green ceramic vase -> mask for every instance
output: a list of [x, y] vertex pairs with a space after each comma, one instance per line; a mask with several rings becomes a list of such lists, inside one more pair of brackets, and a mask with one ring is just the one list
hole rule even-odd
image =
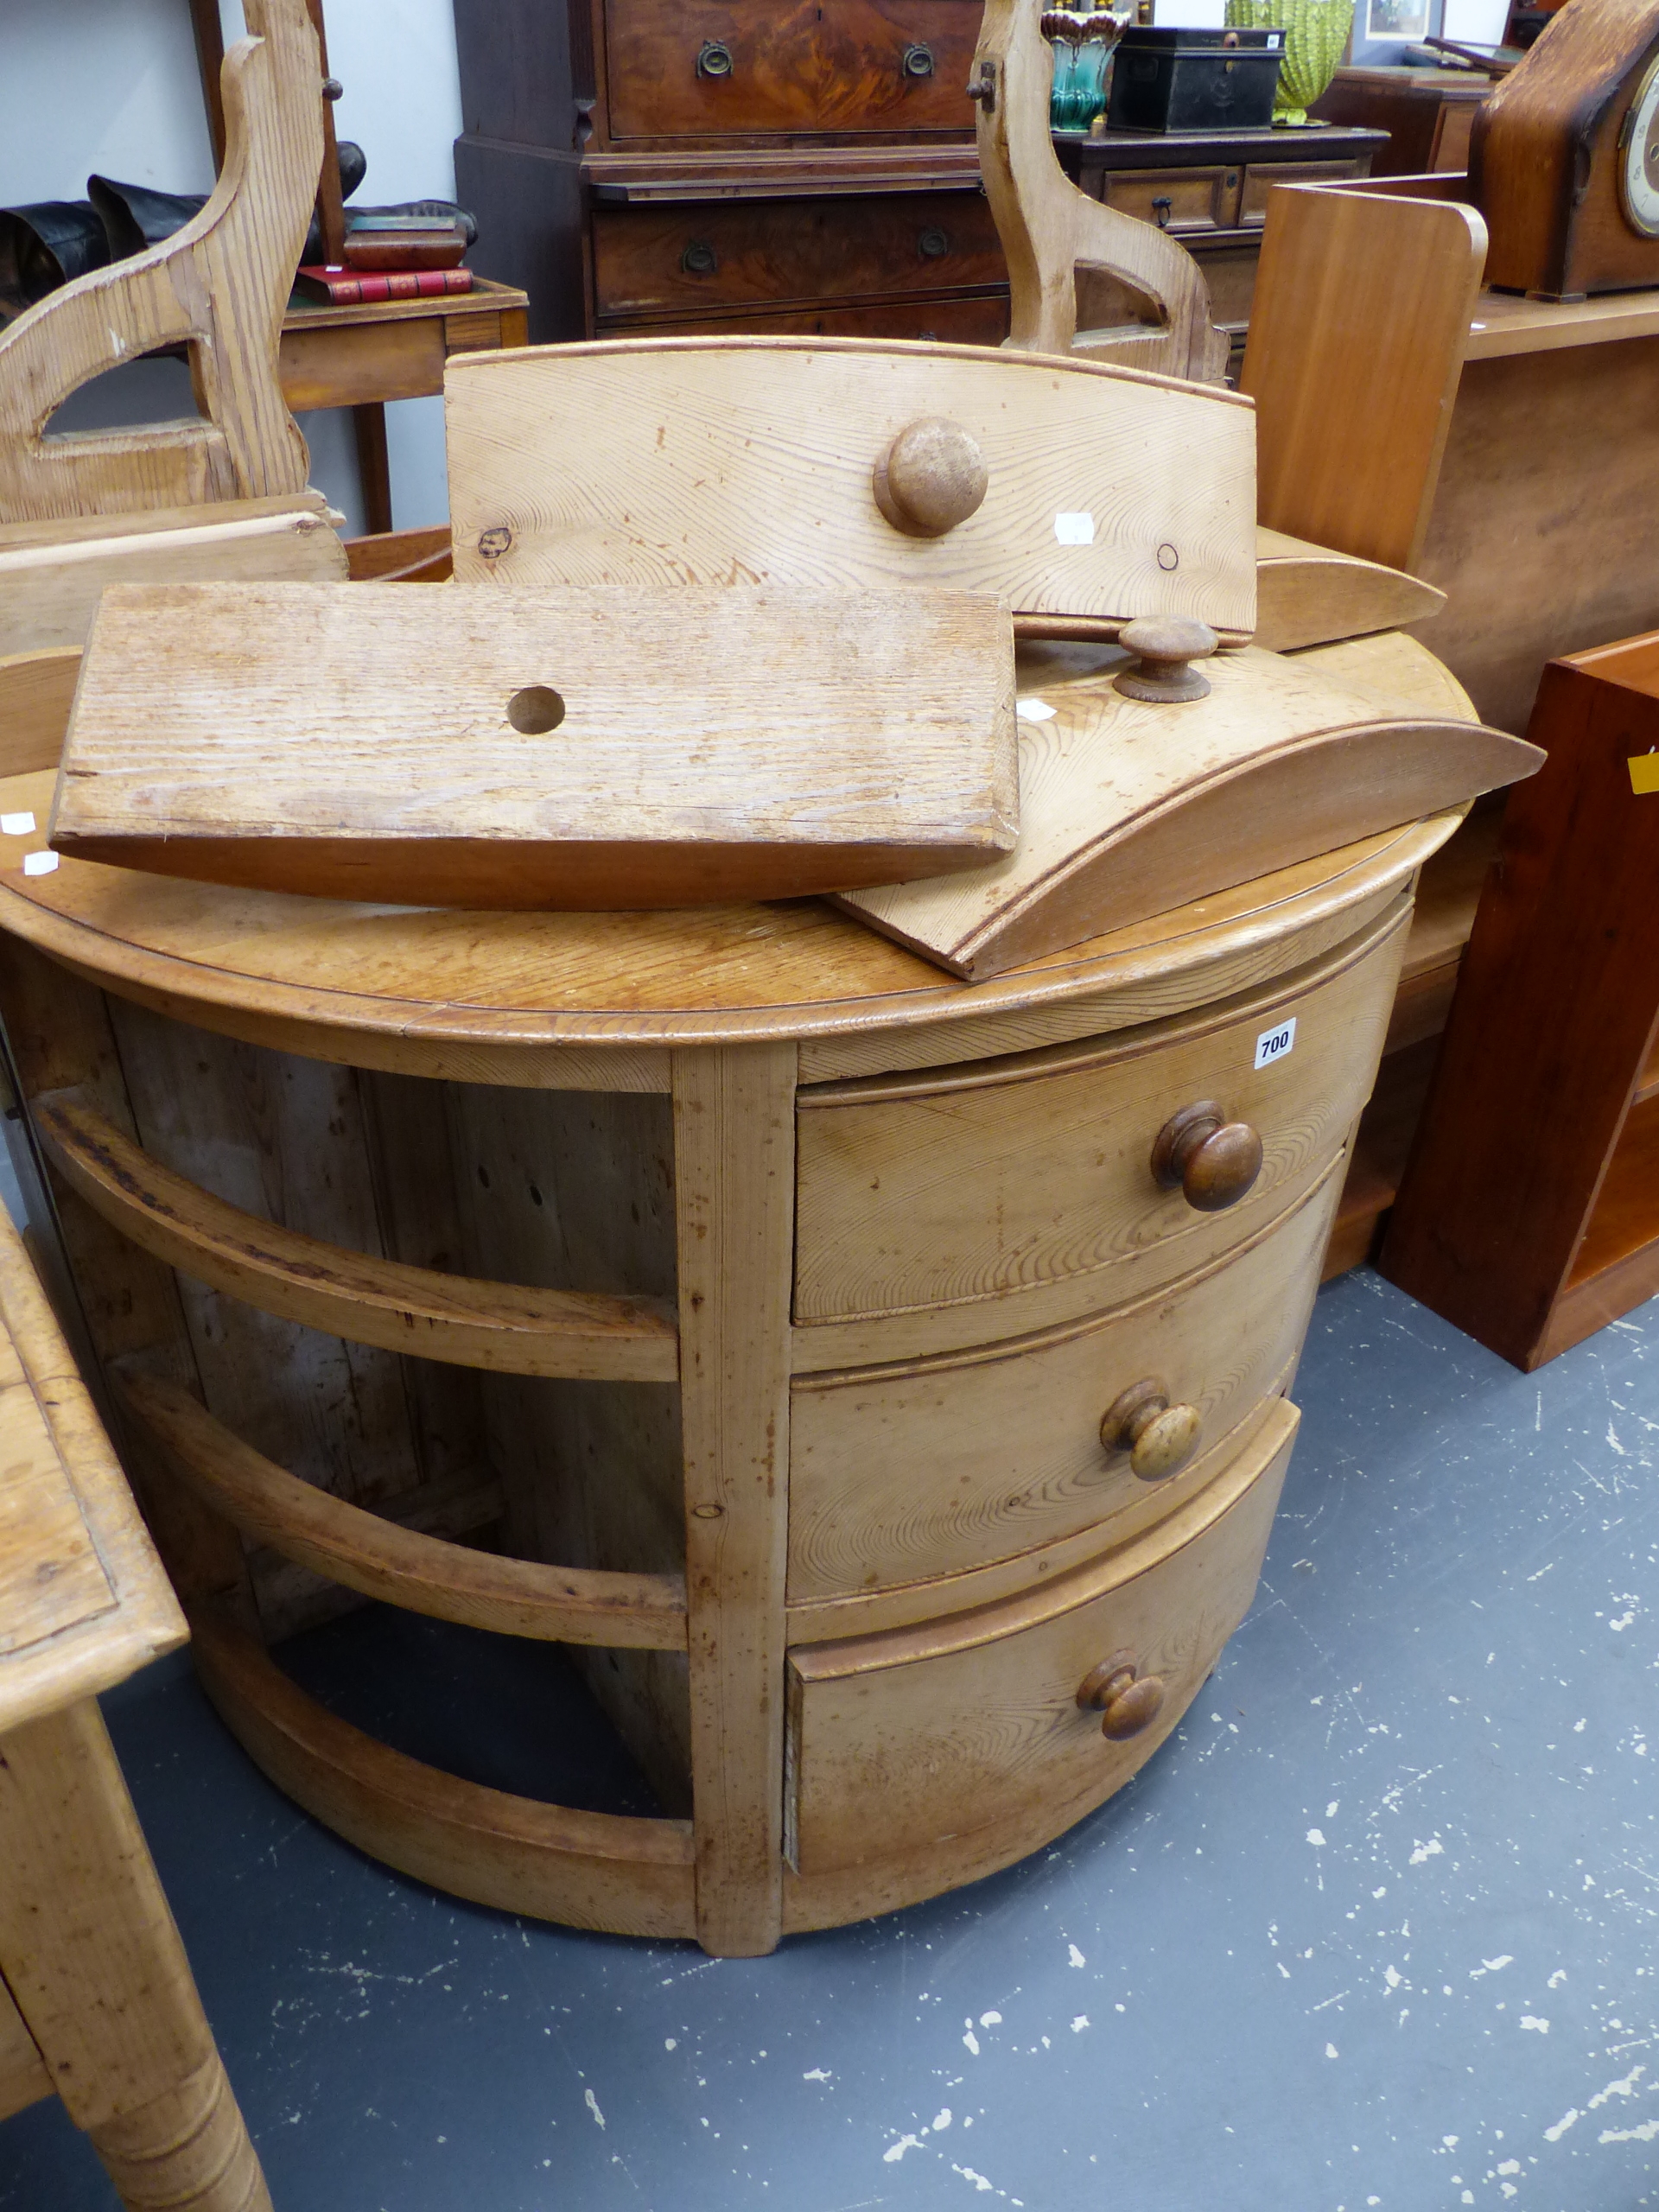
[[1286, 30], [1286, 49], [1274, 99], [1274, 124], [1291, 127], [1306, 125], [1309, 108], [1329, 86], [1341, 57], [1353, 19], [1353, 0], [1227, 0], [1226, 22], [1234, 28], [1281, 27]]

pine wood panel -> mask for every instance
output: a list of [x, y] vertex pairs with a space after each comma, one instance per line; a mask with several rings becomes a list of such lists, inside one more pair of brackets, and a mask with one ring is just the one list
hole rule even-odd
[[[1407, 913], [1388, 914], [1357, 943], [1291, 983], [1096, 1046], [1060, 1047], [930, 1075], [815, 1088], [800, 1093], [796, 1320], [810, 1325], [1001, 1299], [999, 1335], [1019, 1332], [1007, 1294], [1086, 1277], [1093, 1304], [1143, 1294], [1229, 1249], [1281, 1208], [1293, 1178], [1339, 1150], [1370, 1086], [1404, 944]], [[1224, 1214], [1200, 1213], [1154, 1182], [1148, 1162], [1153, 1141], [1166, 1118], [1188, 1103], [1210, 1097], [1261, 1132], [1264, 1162], [1250, 1194]], [[1275, 1065], [1253, 1067], [1256, 1039], [1294, 1014], [1298, 1026], [1293, 1052]]]
[[[458, 1193], [464, 1193], [461, 1249], [468, 1268], [492, 1279], [511, 1274], [557, 1287], [577, 1282], [673, 1301], [676, 1291], [671, 1116], [666, 1098], [494, 1090], [452, 1085], [446, 1097]], [[686, 1555], [678, 1391], [659, 1384], [529, 1381], [495, 1376], [482, 1382], [490, 1452], [507, 1492], [507, 1547], [524, 1557], [598, 1570], [672, 1575], [683, 1584]], [[690, 1814], [690, 1714], [685, 1653], [591, 1648], [569, 1654], [670, 1812]]]
[[1259, 526], [1257, 532], [1258, 610], [1255, 644], [1264, 650], [1283, 652], [1397, 629], [1410, 622], [1428, 620], [1445, 602], [1445, 594], [1399, 570], [1345, 555]]
[[289, 1474], [248, 1448], [187, 1394], [170, 1386], [136, 1377], [125, 1387], [128, 1401], [185, 1478], [238, 1526], [302, 1565], [363, 1593], [421, 1613], [484, 1629], [547, 1641], [676, 1649], [685, 1643], [684, 1584], [679, 1577], [611, 1574], [565, 1567], [555, 1567], [469, 1549], [365, 1512]]
[[57, 766], [81, 658], [78, 645], [4, 656], [0, 661], [0, 768], [7, 777]]
[[[456, 578], [463, 582], [665, 587], [715, 582], [834, 590], [922, 584], [986, 593], [1007, 601], [1018, 618], [1117, 622], [1154, 611], [1194, 615], [1237, 641], [1255, 622], [1251, 411], [1233, 395], [1101, 365], [960, 347], [765, 339], [635, 340], [543, 348], [449, 365], [445, 390]], [[985, 455], [989, 488], [976, 513], [939, 538], [909, 537], [885, 520], [872, 495], [873, 469], [899, 432], [918, 418], [943, 416], [967, 430]], [[1093, 543], [1061, 543], [1057, 515], [1090, 513]], [[651, 515], [648, 533], [626, 518]]]
[[1418, 718], [1408, 702], [1346, 687], [1325, 658], [1306, 653], [1287, 658], [1248, 649], [1205, 663], [1211, 696], [1178, 704], [1150, 704], [1123, 696], [1102, 678], [1113, 662], [1043, 683], [1041, 697], [1022, 696], [1019, 732], [1021, 834], [1015, 850], [944, 880], [902, 881], [840, 896], [842, 909], [971, 980], [992, 976], [1134, 918], [1267, 874], [1313, 849], [1334, 849], [1364, 833], [1421, 817], [1530, 773], [1541, 756], [1523, 741], [1453, 717]]
[[389, 1749], [333, 1716], [280, 1673], [254, 1639], [222, 1618], [200, 1617], [192, 1620], [193, 1643], [204, 1686], [232, 1731], [278, 1787], [369, 1854], [454, 1894], [507, 1910], [607, 1931], [670, 1940], [694, 1935], [692, 1835], [690, 1822], [586, 1814], [465, 1783]]
[[677, 1052], [675, 1061], [675, 1191], [679, 1275], [692, 1759], [696, 1798], [698, 1940], [722, 1955], [761, 1955], [775, 1947], [781, 1927], [783, 1706], [789, 1454], [789, 1288], [794, 1220], [795, 1049], [786, 1044], [728, 1051]]
[[[141, 1145], [147, 1154], [243, 1211], [339, 1247], [383, 1257], [361, 1098], [351, 1072], [219, 1040], [113, 999], [109, 1001]], [[397, 1354], [327, 1335], [180, 1274], [176, 1276], [206, 1404], [258, 1452], [302, 1478], [365, 1507], [396, 1496], [419, 1478], [422, 1465]]]
[[519, 1287], [350, 1253], [224, 1204], [185, 1178], [151, 1162], [101, 1116], [66, 1103], [41, 1107], [36, 1122], [51, 1156], [73, 1185], [111, 1225], [191, 1278], [261, 1310], [359, 1343], [481, 1369], [589, 1379], [675, 1380], [678, 1373], [673, 1313], [665, 1301]]
[[0, 1981], [0, 2120], [41, 2098], [54, 2094], [53, 2083], [39, 2050], [3, 1983]]
[[1138, 1479], [1126, 1454], [1103, 1446], [1101, 1416], [1122, 1391], [1145, 1378], [1160, 1382], [1171, 1403], [1190, 1403], [1202, 1414], [1201, 1449], [1219, 1451], [1294, 1361], [1300, 1344], [1342, 1178], [1339, 1160], [1294, 1211], [1204, 1272], [1135, 1305], [1038, 1338], [898, 1367], [796, 1379], [791, 1401], [790, 1604], [794, 1606], [965, 1573], [1089, 1529], [1099, 1545], [1121, 1542], [1171, 1510], [1174, 1486]]
[[222, 507], [185, 507], [124, 518], [114, 527], [105, 516], [50, 524], [0, 524], [0, 654], [53, 648], [79, 651], [86, 638], [104, 588], [117, 584], [237, 578], [319, 582], [343, 581], [346, 560], [325, 500], [313, 491]]
[[1426, 540], [1486, 248], [1485, 226], [1474, 209], [1445, 200], [1407, 199], [1357, 187], [1286, 186], [1270, 194], [1241, 388], [1257, 401], [1261, 519], [1270, 527], [1402, 569], [1415, 570]]
[[[878, 1878], [884, 1861], [935, 1841], [957, 1845], [980, 1826], [1028, 1815], [1050, 1821], [1060, 1802], [1070, 1816], [1120, 1787], [1172, 1732], [1253, 1598], [1298, 1414], [1287, 1403], [1258, 1446], [1231, 1473], [1136, 1543], [1023, 1599], [892, 1635], [797, 1649], [790, 1656], [791, 1862], [803, 1877], [870, 1870]], [[1098, 1716], [1077, 1706], [1077, 1689], [1094, 1665], [1120, 1648], [1134, 1651], [1142, 1674], [1156, 1674], [1166, 1686], [1162, 1709], [1144, 1732], [1121, 1743], [1103, 1737]]]
[[83, 664], [49, 833], [58, 850], [170, 874], [280, 890], [428, 905], [633, 908], [792, 895], [975, 865], [1012, 847], [1019, 830], [1010, 627], [1006, 609], [967, 593], [852, 594], [831, 602], [786, 590], [679, 592], [657, 601], [644, 621], [637, 594], [563, 590], [412, 594], [395, 585], [130, 587], [105, 592]]

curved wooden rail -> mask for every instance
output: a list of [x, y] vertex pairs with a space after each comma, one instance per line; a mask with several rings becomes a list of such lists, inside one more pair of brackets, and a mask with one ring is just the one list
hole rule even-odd
[[531, 1639], [618, 1648], [683, 1650], [687, 1646], [686, 1599], [683, 1577], [564, 1568], [486, 1553], [401, 1527], [302, 1480], [244, 1444], [182, 1389], [148, 1376], [129, 1374], [119, 1378], [124, 1401], [188, 1487], [236, 1525], [303, 1567], [365, 1594], [429, 1616]]
[[191, 1614], [195, 1663], [210, 1698], [249, 1753], [277, 1786], [368, 1854], [448, 1892], [505, 1910], [583, 1928], [662, 1939], [695, 1937], [693, 1834], [690, 1821], [592, 1814], [550, 1805], [467, 1783], [395, 1751], [331, 1714], [279, 1671], [251, 1635], [206, 1607]]
[[186, 1274], [260, 1309], [354, 1342], [487, 1370], [568, 1379], [673, 1382], [678, 1374], [677, 1329], [668, 1300], [499, 1285], [348, 1251], [238, 1210], [159, 1164], [95, 1110], [60, 1098], [38, 1105], [35, 1122], [53, 1162], [92, 1208], [130, 1240]]

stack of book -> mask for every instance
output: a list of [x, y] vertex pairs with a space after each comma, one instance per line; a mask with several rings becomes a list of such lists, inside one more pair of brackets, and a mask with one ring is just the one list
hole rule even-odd
[[347, 212], [343, 263], [303, 264], [297, 272], [295, 289], [302, 301], [339, 306], [467, 293], [473, 288], [473, 273], [461, 265], [467, 243], [462, 225], [429, 215]]

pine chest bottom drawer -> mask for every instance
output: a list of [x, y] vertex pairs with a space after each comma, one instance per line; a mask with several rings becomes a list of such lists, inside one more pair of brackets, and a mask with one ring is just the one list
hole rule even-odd
[[[1294, 1368], [1314, 1294], [1346, 1160], [1343, 1154], [1301, 1202], [1211, 1268], [1141, 1300], [1034, 1338], [886, 1368], [796, 1378], [791, 1393], [789, 1598], [795, 1637], [842, 1637], [977, 1602], [983, 1592], [950, 1601], [936, 1586], [1005, 1560], [1037, 1563], [1046, 1548], [1066, 1544], [1059, 1566], [1128, 1539], [1223, 1468], [1231, 1440]], [[879, 1624], [855, 1618], [880, 1592], [917, 1597], [918, 1612], [895, 1614], [888, 1599]], [[1102, 1421], [1115, 1405], [1129, 1419], [1147, 1408], [1135, 1436], [1106, 1440]]]
[[792, 1925], [822, 1925], [938, 1891], [1013, 1862], [1069, 1827], [1127, 1781], [1172, 1732], [1252, 1602], [1299, 1416], [1281, 1401], [1250, 1448], [1220, 1480], [1141, 1539], [1024, 1598], [893, 1634], [796, 1649], [789, 1656], [785, 1850], [798, 1878], [790, 1915]]

